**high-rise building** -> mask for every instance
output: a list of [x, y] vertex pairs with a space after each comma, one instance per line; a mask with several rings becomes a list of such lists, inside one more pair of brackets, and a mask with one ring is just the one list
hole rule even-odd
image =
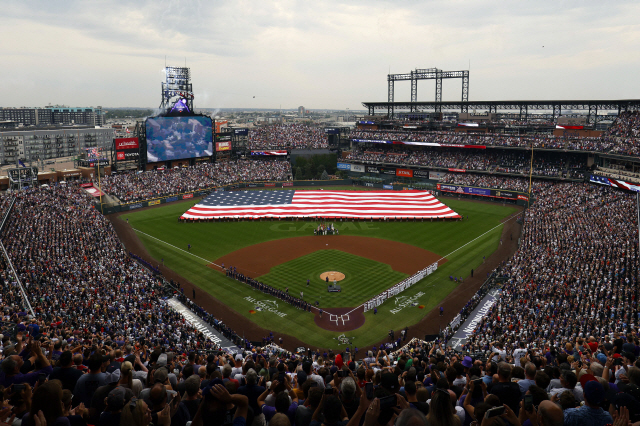
[[27, 126], [37, 126], [68, 125], [75, 124], [95, 126], [102, 126], [105, 122], [104, 114], [101, 106], [95, 107], [90, 107], [74, 108], [56, 105], [42, 108], [28, 108], [24, 107], [18, 108], [0, 108], [0, 122], [5, 121], [15, 122]]
[[298, 116], [300, 117], [304, 117], [305, 115], [305, 110], [304, 106], [299, 106], [298, 109]]
[[114, 129], [110, 128], [85, 127], [71, 127], [67, 128], [53, 127], [42, 129], [27, 128], [7, 129], [0, 129], [0, 164], [14, 164], [19, 159], [30, 161], [44, 160], [62, 157], [77, 156], [82, 158], [89, 148], [97, 148], [104, 153], [104, 157], [110, 157], [108, 153], [112, 146], [114, 135]]

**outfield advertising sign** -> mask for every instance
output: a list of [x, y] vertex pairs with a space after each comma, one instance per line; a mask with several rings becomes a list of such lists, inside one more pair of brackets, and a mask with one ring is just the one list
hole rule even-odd
[[342, 163], [338, 162], [337, 165], [337, 169], [339, 170], [343, 170], [350, 171], [351, 169], [351, 164], [349, 163]]
[[519, 200], [526, 200], [529, 198], [525, 195], [519, 194], [513, 191], [509, 191], [494, 189], [472, 187], [458, 186], [459, 185], [442, 184], [438, 183], [436, 186], [437, 189], [444, 192], [451, 192], [461, 194], [477, 195], [481, 196], [504, 199]]
[[366, 170], [367, 173], [373, 173], [378, 174], [380, 173], [380, 169], [378, 167], [372, 166], [366, 166], [365, 170]]
[[193, 198], [194, 194], [193, 196], [193, 193], [189, 193], [191, 194], [186, 194], [182, 196], [182, 199], [188, 199]]
[[383, 185], [383, 189], [392, 190], [393, 190], [393, 185], [385, 184]]
[[351, 164], [351, 171], [356, 172], [360, 172], [364, 173], [365, 171], [365, 167], [366, 166], [362, 165]]

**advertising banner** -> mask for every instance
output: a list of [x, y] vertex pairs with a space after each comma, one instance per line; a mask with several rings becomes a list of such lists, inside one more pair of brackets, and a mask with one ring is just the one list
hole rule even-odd
[[155, 201], [150, 201], [148, 202], [148, 206], [151, 206], [160, 204], [160, 200], [153, 200]]
[[469, 187], [464, 187], [464, 192], [470, 194], [480, 195], [487, 196], [491, 196], [492, 194], [490, 189], [481, 188]]
[[381, 173], [383, 174], [390, 175], [396, 175], [396, 169], [394, 168], [388, 169], [384, 168], [386, 169], [381, 169]]
[[405, 169], [396, 169], [396, 174], [397, 176], [408, 177], [413, 177], [413, 170]]
[[337, 165], [337, 169], [340, 170], [347, 170], [347, 171], [351, 170], [351, 164], [347, 163], [342, 163], [338, 162]]
[[224, 151], [231, 150], [231, 142], [229, 141], [227, 142], [216, 142], [216, 151]]
[[274, 183], [266, 183], [265, 182], [264, 187], [274, 187], [277, 185]]
[[437, 189], [445, 192], [452, 192], [462, 194], [467, 194], [484, 196], [503, 199], [522, 200], [528, 200], [527, 196], [519, 194], [513, 191], [498, 190], [494, 189], [470, 187], [438, 183], [436, 186]]
[[128, 149], [139, 149], [139, 144], [138, 139], [139, 138], [136, 137], [132, 138], [116, 138], [115, 141], [116, 151], [118, 151]]
[[469, 337], [474, 331], [478, 323], [480, 323], [484, 317], [488, 314], [495, 303], [499, 300], [501, 293], [499, 289], [493, 289], [487, 294], [466, 319], [464, 323], [459, 328], [450, 341], [449, 344], [453, 349], [458, 349], [464, 345]]
[[360, 172], [364, 173], [365, 171], [365, 167], [366, 166], [362, 165], [351, 164], [351, 171], [356, 172]]
[[466, 173], [466, 170], [464, 169], [453, 168], [449, 168], [448, 171], [451, 172], [462, 173]]
[[491, 190], [491, 195], [497, 198], [512, 199], [517, 199], [517, 194], [513, 192], [509, 191], [499, 190]]
[[444, 177], [446, 173], [444, 172], [438, 172], [430, 171], [429, 174], [429, 179], [435, 180], [439, 180], [443, 178]]
[[116, 160], [119, 161], [124, 161], [137, 160], [139, 156], [139, 152], [136, 150], [125, 150], [121, 151], [117, 151], [116, 154]]
[[182, 199], [188, 199], [193, 198], [194, 194], [193, 196], [193, 193], [189, 193], [191, 194], [184, 194], [182, 197]]
[[393, 185], [385, 184], [383, 185], [383, 189], [392, 190], [393, 190]]
[[325, 128], [324, 130], [325, 134], [340, 134], [340, 128]]
[[418, 169], [419, 170], [414, 170], [413, 173], [414, 177], [417, 177], [428, 178], [430, 173], [428, 170]]
[[372, 166], [366, 166], [365, 169], [367, 173], [373, 173], [378, 174], [380, 173], [380, 169], [378, 167]]
[[175, 196], [173, 197], [166, 198], [165, 202], [169, 203], [170, 202], [177, 201], [179, 197]]
[[242, 129], [234, 129], [233, 131], [235, 135], [248, 135], [248, 129], [244, 128]]
[[132, 210], [136, 209], [141, 208], [143, 207], [143, 203], [137, 203], [129, 205], [129, 210]]
[[84, 188], [91, 187], [94, 185], [91, 183], [83, 183], [79, 185], [81, 186], [80, 187]]
[[274, 156], [283, 156], [288, 154], [286, 150], [275, 150], [273, 151], [251, 151], [251, 155]]
[[283, 182], [282, 185], [284, 187], [293, 187], [293, 182]]

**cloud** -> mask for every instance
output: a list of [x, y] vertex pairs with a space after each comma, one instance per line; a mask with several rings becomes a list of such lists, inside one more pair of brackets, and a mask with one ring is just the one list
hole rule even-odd
[[[640, 4], [628, 1], [611, 3], [552, 1], [527, 2], [499, 1], [462, 2], [405, 1], [226, 1], [166, 0], [133, 2], [118, 0], [88, 2], [69, 0], [62, 2], [39, 1], [7, 2], [3, 7], [0, 54], [13, 70], [0, 81], [5, 106], [43, 105], [49, 102], [79, 105], [137, 106], [154, 107], [160, 103], [160, 69], [166, 64], [191, 66], [197, 107], [254, 107], [361, 108], [361, 101], [386, 100], [386, 74], [435, 67], [447, 70], [471, 69], [470, 99], [615, 98], [637, 98], [640, 85], [629, 70], [638, 69], [637, 49], [640, 33], [634, 18], [640, 15]], [[419, 82], [418, 100], [431, 100], [434, 96], [433, 81]], [[460, 98], [459, 82], [446, 81], [443, 92], [444, 100]], [[396, 100], [409, 100], [410, 85], [396, 84]]]

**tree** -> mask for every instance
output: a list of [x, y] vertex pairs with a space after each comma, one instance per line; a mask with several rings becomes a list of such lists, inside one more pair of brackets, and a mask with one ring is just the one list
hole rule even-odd
[[320, 178], [324, 174], [322, 173], [326, 173], [326, 169], [324, 165], [322, 164], [321, 164], [317, 167], [316, 172], [316, 176]]
[[296, 169], [295, 176], [295, 180], [303, 180], [303, 172], [301, 167], [297, 167]]
[[329, 176], [326, 171], [327, 170], [323, 170], [320, 178], [322, 180], [329, 180]]
[[310, 180], [314, 178], [314, 173], [313, 166], [309, 161], [304, 167], [304, 178]]

